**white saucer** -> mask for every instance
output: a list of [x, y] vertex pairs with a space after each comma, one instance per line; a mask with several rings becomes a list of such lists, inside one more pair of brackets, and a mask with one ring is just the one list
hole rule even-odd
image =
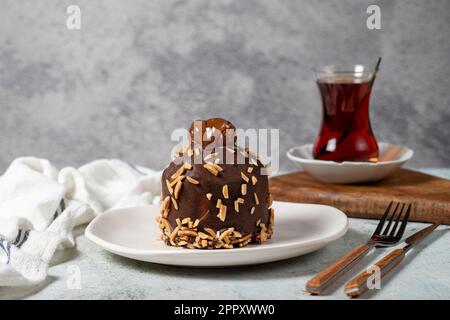
[[275, 211], [275, 225], [273, 238], [260, 245], [250, 245], [246, 247], [234, 249], [220, 249], [210, 250], [188, 249], [167, 246], [159, 239], [160, 231], [155, 221], [155, 217], [159, 211], [159, 207], [155, 205], [144, 207], [137, 207], [112, 210], [97, 217], [87, 226], [85, 233], [86, 237], [103, 248], [113, 253], [133, 259], [168, 265], [206, 267], [218, 267], [257, 264], [285, 259], [305, 254], [319, 249], [344, 235], [348, 227], [348, 223], [346, 215], [338, 209], [324, 205], [304, 204], [284, 202], [274, 202], [273, 207]]
[[288, 158], [290, 159], [312, 176], [322, 182], [341, 184], [369, 182], [381, 180], [392, 174], [404, 164], [412, 157], [414, 152], [405, 146], [401, 145], [393, 145], [380, 142], [378, 144], [380, 152], [380, 162], [352, 162], [348, 161], [340, 162], [317, 160], [313, 159], [312, 153], [313, 145], [309, 144], [298, 147], [291, 148], [287, 153]]

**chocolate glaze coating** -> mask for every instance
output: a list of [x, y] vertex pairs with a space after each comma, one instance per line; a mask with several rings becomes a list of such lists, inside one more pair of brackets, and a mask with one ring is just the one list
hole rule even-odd
[[[228, 121], [219, 118], [215, 118], [191, 124], [191, 143], [177, 154], [175, 158], [162, 173], [161, 214], [157, 219], [162, 232], [162, 239], [169, 245], [204, 249], [241, 247], [253, 242], [261, 243], [271, 237], [273, 231], [274, 215], [268, 190], [268, 177], [260, 174], [263, 166], [256, 156], [236, 146], [235, 127]], [[208, 141], [195, 140], [194, 131], [204, 133], [207, 128], [214, 128], [214, 132], [226, 136], [219, 141], [227, 140], [227, 144], [219, 143], [218, 139], [213, 138]]]
[[[251, 233], [255, 235], [260, 231], [256, 224], [259, 219], [267, 226], [269, 222], [268, 187], [268, 176], [260, 174], [261, 168], [248, 164], [221, 164], [223, 171], [216, 176], [212, 174], [200, 164], [193, 164], [191, 170], [187, 170], [183, 175], [191, 177], [200, 182], [198, 185], [191, 184], [185, 177], [178, 199], [178, 210], [172, 208], [167, 218], [173, 228], [177, 227], [176, 219], [190, 218], [193, 220], [200, 219], [199, 229], [210, 228], [217, 231], [226, 228], [233, 227], [243, 234]], [[173, 162], [164, 171], [162, 177], [162, 199], [170, 195], [165, 180], [171, 181], [171, 176], [183, 165], [177, 165]], [[226, 221], [221, 221], [217, 216], [219, 209], [215, 207], [219, 198], [227, 208]], [[247, 194], [242, 196], [241, 185], [246, 183], [241, 176], [242, 171], [250, 180], [253, 175], [258, 180], [254, 186], [251, 180], [247, 184]], [[244, 199], [244, 203], [239, 205], [239, 212], [235, 212], [234, 201], [239, 197]], [[222, 193], [223, 185], [228, 185], [229, 198], [225, 199]], [[207, 192], [213, 194], [210, 201], [206, 196]], [[254, 193], [257, 195], [260, 204], [256, 204]], [[252, 173], [247, 172], [248, 167], [253, 167]], [[252, 215], [250, 211], [254, 205], [255, 209]], [[227, 156], [231, 154], [226, 151]]]

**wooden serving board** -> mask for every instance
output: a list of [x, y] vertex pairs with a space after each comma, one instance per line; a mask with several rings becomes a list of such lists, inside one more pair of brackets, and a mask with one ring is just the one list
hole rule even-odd
[[415, 209], [411, 211], [410, 221], [433, 222], [450, 224], [450, 180], [440, 178], [406, 169], [402, 169], [383, 181], [367, 184], [347, 185], [327, 184], [316, 180], [304, 172], [297, 172], [270, 178], [270, 189], [274, 200], [309, 203], [326, 204], [340, 209], [350, 217], [365, 218], [380, 218], [383, 214], [390, 201], [394, 200], [414, 204]]

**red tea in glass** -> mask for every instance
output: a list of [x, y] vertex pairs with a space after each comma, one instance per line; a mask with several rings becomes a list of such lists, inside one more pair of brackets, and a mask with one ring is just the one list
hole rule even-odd
[[356, 65], [343, 71], [332, 67], [326, 67], [322, 69], [316, 70], [317, 84], [321, 95], [323, 111], [323, 118], [321, 128], [313, 149], [313, 158], [321, 160], [329, 160], [338, 162], [347, 161], [378, 161], [378, 145], [371, 128], [369, 117], [369, 101], [374, 78], [372, 71], [361, 65]]

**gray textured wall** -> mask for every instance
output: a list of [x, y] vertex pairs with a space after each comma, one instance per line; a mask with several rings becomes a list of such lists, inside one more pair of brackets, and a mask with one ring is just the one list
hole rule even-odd
[[[24, 154], [49, 158], [59, 165], [77, 165], [99, 157], [116, 157], [157, 168], [167, 162], [172, 145], [169, 138], [172, 129], [187, 126], [191, 119], [219, 115], [228, 118], [241, 127], [281, 128], [281, 169], [294, 168], [283, 155], [289, 147], [313, 141], [320, 122], [320, 103], [310, 67], [336, 61], [374, 61], [380, 54], [384, 60], [372, 99], [371, 117], [374, 130], [379, 140], [405, 144], [417, 151], [412, 166], [449, 166], [450, 146], [450, 49], [450, 0], [416, 1], [341, 1], [257, 0], [115, 1], [107, 0], [35, 1], [0, 0], [0, 169], [4, 169], [13, 158]], [[382, 11], [382, 31], [369, 31], [365, 26], [367, 4], [379, 4]], [[66, 6], [77, 3], [82, 9], [82, 28], [79, 32], [66, 30]]]

